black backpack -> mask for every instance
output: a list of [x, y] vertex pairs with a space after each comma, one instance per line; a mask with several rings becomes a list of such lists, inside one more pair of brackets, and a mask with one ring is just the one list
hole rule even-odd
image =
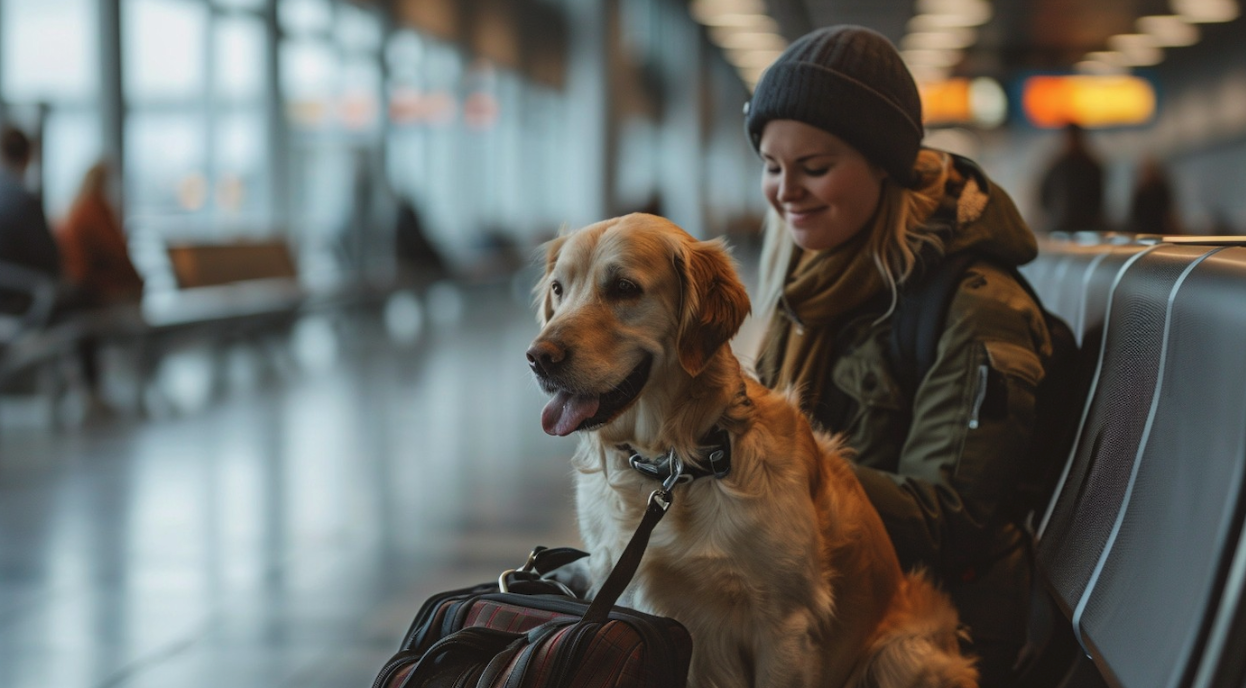
[[933, 364], [949, 306], [965, 271], [971, 264], [981, 261], [990, 262], [1011, 274], [1030, 296], [1043, 314], [1053, 345], [1052, 355], [1045, 363], [1046, 374], [1036, 393], [1036, 425], [1028, 475], [1023, 476], [1017, 502], [1022, 518], [1030, 512], [1043, 513], [1070, 453], [1087, 391], [1079, 373], [1080, 359], [1076, 337], [1066, 322], [1046, 309], [1030, 284], [1013, 266], [1002, 266], [988, 257], [972, 252], [962, 252], [948, 256], [902, 289], [893, 317], [888, 355], [898, 382], [909, 399], [913, 399], [917, 388]]

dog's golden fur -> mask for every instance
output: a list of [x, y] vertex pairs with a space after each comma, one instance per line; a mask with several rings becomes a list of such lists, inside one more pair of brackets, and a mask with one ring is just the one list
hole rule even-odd
[[838, 438], [814, 432], [792, 397], [768, 389], [744, 372], [727, 344], [749, 311], [748, 297], [722, 241], [699, 242], [662, 217], [636, 214], [595, 224], [549, 242], [544, 275], [536, 290], [541, 331], [530, 350], [559, 365], [537, 372], [547, 390], [566, 389], [582, 396], [608, 392], [647, 360], [652, 360], [647, 381], [626, 407], [582, 430], [576, 456], [578, 517], [594, 585], [600, 585], [631, 536], [657, 483], [629, 467], [626, 446], [652, 458], [673, 450], [689, 464], [704, 461], [697, 443], [716, 424], [729, 431], [733, 466], [725, 478], [706, 477], [675, 487], [672, 508], [655, 531], [626, 601], [632, 607], [680, 620], [691, 632], [695, 645], [689, 681], [697, 687], [770, 686], [976, 686], [976, 670], [958, 650], [957, 615], [948, 598], [919, 573], [902, 573], [882, 523], [845, 459]]

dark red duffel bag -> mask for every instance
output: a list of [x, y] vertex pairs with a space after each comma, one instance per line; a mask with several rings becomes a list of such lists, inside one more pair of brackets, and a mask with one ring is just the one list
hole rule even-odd
[[682, 688], [686, 683], [692, 644], [688, 631], [675, 620], [643, 613], [614, 605], [636, 571], [650, 533], [669, 505], [669, 495], [655, 493], [639, 529], [592, 603], [577, 598], [563, 586], [541, 575], [586, 554], [569, 548], [535, 551], [521, 570], [505, 572], [498, 581], [436, 595], [425, 602], [397, 652], [381, 669], [373, 688]]

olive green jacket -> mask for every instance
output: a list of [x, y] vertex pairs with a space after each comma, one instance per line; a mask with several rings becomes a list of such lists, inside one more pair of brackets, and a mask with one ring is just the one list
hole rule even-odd
[[1029, 262], [1037, 253], [1035, 239], [1008, 196], [973, 168], [978, 183], [968, 185], [957, 202], [956, 220], [948, 253], [970, 249], [991, 258], [970, 264], [951, 302], [933, 366], [910, 400], [902, 390], [888, 361], [889, 319], [868, 311], [850, 321], [836, 338], [831, 384], [823, 399], [806, 403], [811, 416], [829, 430], [847, 433], [858, 476], [885, 523], [904, 568], [924, 567], [952, 594], [989, 674], [1021, 647], [1029, 596], [1028, 544], [1018, 506], [1019, 483], [1024, 481], [1035, 420], [1035, 393], [1052, 346], [1040, 309], [1005, 267]]

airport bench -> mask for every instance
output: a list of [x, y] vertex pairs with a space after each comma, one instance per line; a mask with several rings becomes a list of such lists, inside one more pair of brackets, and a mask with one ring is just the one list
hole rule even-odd
[[170, 267], [177, 289], [146, 295], [142, 303], [124, 304], [69, 313], [50, 324], [27, 328], [0, 352], [0, 392], [10, 382], [23, 376], [56, 381], [36, 383], [37, 393], [55, 398], [69, 386], [62, 378], [81, 341], [91, 339], [99, 346], [123, 349], [133, 357], [140, 387], [152, 378], [164, 357], [180, 347], [206, 344], [220, 349], [240, 342], [258, 342], [265, 338], [284, 336], [298, 319], [308, 314], [346, 308], [378, 300], [387, 293], [383, 285], [344, 284], [312, 290], [303, 285], [290, 245], [281, 239], [227, 243], [180, 243], [166, 247]]
[[1182, 239], [1088, 245], [1072, 241], [1045, 241], [1038, 261], [1023, 269], [1048, 307], [1074, 325], [1088, 355], [1094, 358], [1088, 395], [1075, 445], [1037, 536], [1036, 558], [1039, 576], [1081, 650], [1062, 686], [1242, 686], [1246, 673], [1246, 612], [1242, 595], [1246, 569], [1246, 547], [1242, 546], [1246, 483], [1246, 247], [1217, 236], [1218, 245]]

